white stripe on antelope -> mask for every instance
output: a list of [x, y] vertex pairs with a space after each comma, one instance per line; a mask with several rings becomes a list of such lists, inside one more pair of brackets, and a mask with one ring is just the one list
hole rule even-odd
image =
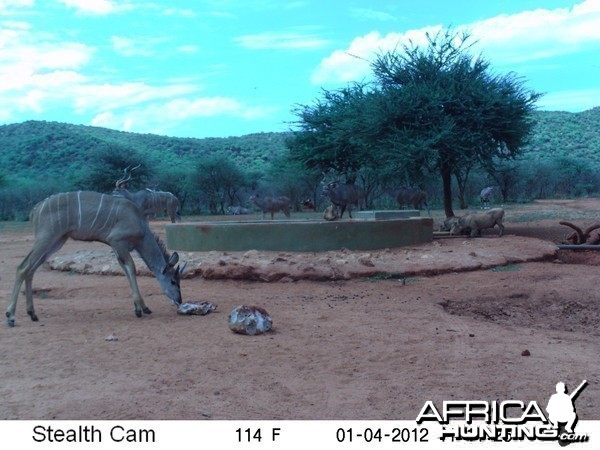
[[151, 310], [145, 305], [137, 284], [135, 265], [130, 252], [135, 249], [156, 278], [165, 294], [177, 305], [181, 304], [180, 277], [185, 267], [185, 263], [178, 266], [178, 254], [169, 255], [162, 243], [152, 231], [140, 210], [135, 204], [125, 198], [94, 192], [80, 191], [56, 194], [40, 202], [32, 209], [30, 216], [34, 229], [35, 241], [32, 249], [17, 269], [15, 282], [10, 302], [6, 313], [8, 325], [13, 327], [15, 322], [14, 314], [21, 285], [25, 282], [27, 312], [33, 321], [39, 320], [34, 310], [32, 292], [32, 281], [35, 271], [52, 254], [60, 249], [69, 237], [76, 240], [87, 241], [98, 241], [110, 245], [114, 251], [118, 261], [126, 275], [132, 290], [136, 316], [141, 317], [142, 313], [151, 314]]

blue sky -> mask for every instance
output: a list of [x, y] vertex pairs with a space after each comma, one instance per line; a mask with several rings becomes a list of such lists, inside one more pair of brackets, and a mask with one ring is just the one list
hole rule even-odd
[[296, 104], [309, 104], [319, 97], [322, 88], [335, 90], [349, 82], [369, 79], [369, 59], [406, 41], [422, 42], [424, 34], [448, 26], [469, 31], [479, 42], [475, 50], [491, 61], [493, 70], [499, 73], [513, 71], [524, 77], [529, 88], [546, 94], [538, 103], [539, 109], [581, 111], [600, 105], [600, 0], [454, 0], [413, 1], [397, 0], [204, 0], [190, 1], [168, 0], [0, 0], [0, 125], [38, 119], [99, 126], [127, 131], [185, 137], [225, 137], [257, 132], [287, 131], [295, 117], [291, 112]]

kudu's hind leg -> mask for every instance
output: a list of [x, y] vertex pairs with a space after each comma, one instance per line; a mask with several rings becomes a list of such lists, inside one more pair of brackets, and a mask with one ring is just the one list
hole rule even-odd
[[152, 312], [145, 304], [141, 295], [137, 282], [135, 265], [130, 253], [126, 250], [116, 247], [112, 247], [117, 255], [117, 259], [123, 270], [128, 280], [133, 293], [134, 300], [135, 314], [138, 318], [142, 317], [142, 312], [146, 314], [151, 314]]
[[33, 276], [38, 267], [44, 263], [48, 257], [60, 249], [66, 241], [68, 237], [64, 236], [53, 242], [41, 238], [37, 238], [33, 248], [16, 270], [16, 277], [10, 302], [6, 312], [7, 322], [12, 328], [15, 324], [15, 320], [14, 316], [19, 293], [23, 282], [25, 282], [26, 306], [28, 314], [33, 322], [39, 320], [35, 312], [33, 302], [33, 293], [32, 284]]
[[20, 271], [21, 266], [18, 267], [15, 282], [12, 293], [10, 302], [6, 312], [7, 322], [10, 327], [14, 327], [15, 323], [15, 317], [14, 317], [16, 306], [17, 301], [21, 286], [25, 278], [25, 274]]

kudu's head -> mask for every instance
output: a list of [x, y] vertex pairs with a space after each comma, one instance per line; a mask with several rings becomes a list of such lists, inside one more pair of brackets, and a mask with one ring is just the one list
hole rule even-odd
[[322, 196], [326, 197], [330, 195], [330, 193], [334, 191], [340, 185], [340, 181], [339, 180], [335, 180], [328, 183], [327, 184], [324, 180], [322, 181], [321, 182], [322, 192]]
[[157, 275], [157, 279], [165, 294], [172, 300], [174, 304], [179, 305], [182, 303], [182, 298], [180, 288], [180, 282], [181, 276], [187, 263], [183, 263], [178, 266], [179, 257], [176, 251], [171, 256], [165, 267], [160, 274]]
[[116, 181], [115, 184], [115, 190], [127, 190], [129, 187], [129, 182], [130, 182], [132, 178], [131, 173], [135, 170], [137, 169], [142, 165], [140, 164], [132, 168], [129, 165], [128, 167], [124, 169], [124, 173], [123, 177]]

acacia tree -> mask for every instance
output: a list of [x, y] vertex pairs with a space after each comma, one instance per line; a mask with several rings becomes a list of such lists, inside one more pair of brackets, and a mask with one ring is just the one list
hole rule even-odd
[[195, 171], [192, 175], [192, 183], [201, 194], [203, 199], [208, 205], [211, 214], [224, 214], [226, 205], [234, 205], [242, 188], [248, 185], [247, 176], [241, 169], [224, 154], [215, 154], [205, 158], [198, 163]]
[[323, 177], [322, 173], [316, 169], [309, 169], [305, 166], [297, 161], [290, 159], [288, 154], [272, 160], [260, 185], [267, 187], [271, 191], [289, 197], [294, 209], [299, 209], [304, 200], [309, 199], [317, 206], [320, 202], [320, 184]]
[[129, 190], [136, 190], [146, 187], [154, 172], [155, 165], [153, 161], [143, 157], [138, 152], [133, 149], [120, 146], [113, 146], [108, 148], [103, 148], [96, 152], [92, 160], [80, 175], [80, 179], [76, 183], [80, 188], [90, 190], [95, 190], [99, 192], [111, 192], [115, 187], [115, 182], [123, 177], [125, 168], [131, 169], [135, 166], [135, 170], [131, 172], [132, 177]]
[[382, 138], [394, 144], [387, 153], [387, 159], [404, 164], [421, 166], [436, 171], [441, 177], [444, 196], [444, 209], [447, 217], [453, 216], [452, 201], [452, 174], [462, 173], [475, 163], [489, 167], [493, 159], [504, 160], [514, 158], [525, 144], [533, 125], [530, 115], [540, 94], [525, 89], [521, 80], [513, 73], [498, 75], [491, 73], [490, 63], [481, 57], [473, 57], [468, 52], [471, 46], [469, 34], [455, 34], [450, 29], [438, 32], [435, 36], [427, 35], [428, 45], [424, 48], [413, 45], [402, 47], [402, 52], [394, 50], [378, 56], [371, 66], [380, 86], [386, 108], [382, 115]]
[[368, 112], [376, 93], [365, 84], [353, 83], [346, 87], [335, 91], [323, 90], [323, 99], [317, 99], [313, 105], [300, 105], [293, 111], [299, 119], [296, 123], [299, 129], [286, 143], [290, 150], [291, 158], [304, 164], [307, 168], [325, 173], [332, 171], [345, 177], [347, 181], [353, 182], [361, 168], [373, 163], [373, 148], [377, 144], [372, 135], [373, 115]]
[[384, 165], [388, 173], [408, 174], [410, 179], [419, 179], [427, 171], [441, 176], [444, 196], [444, 209], [447, 217], [453, 216], [452, 201], [452, 176], [458, 174], [464, 187], [468, 168], [478, 165], [489, 167], [493, 160], [511, 159], [518, 155], [532, 127], [531, 113], [540, 94], [525, 89], [521, 80], [513, 73], [498, 75], [491, 73], [490, 63], [481, 57], [471, 56], [468, 52], [471, 47], [469, 34], [458, 35], [449, 29], [427, 37], [427, 44], [424, 48], [411, 44], [377, 56], [371, 67], [377, 81], [370, 85], [356, 84], [334, 92], [324, 91], [324, 96], [313, 105], [296, 108], [299, 130], [289, 144], [292, 156], [310, 167], [332, 168], [341, 173], [355, 172], [366, 166], [380, 171]]

